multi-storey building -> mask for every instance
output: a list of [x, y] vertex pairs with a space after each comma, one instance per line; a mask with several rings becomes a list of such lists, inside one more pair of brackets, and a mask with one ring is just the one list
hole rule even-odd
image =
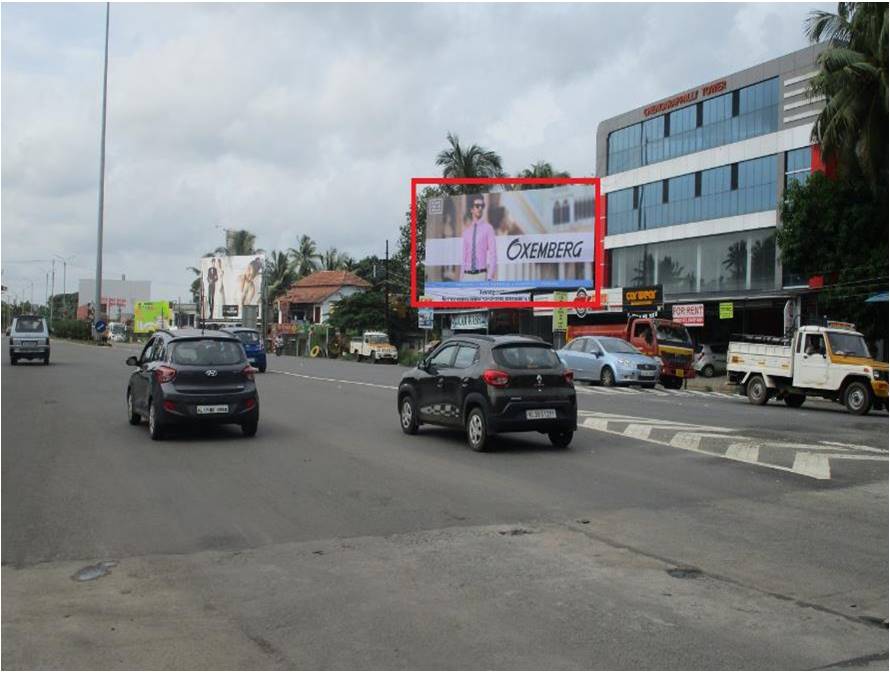
[[[825, 101], [810, 97], [808, 84], [817, 71], [816, 59], [824, 46], [814, 45], [602, 121], [597, 130], [597, 170], [606, 199], [605, 282], [608, 288], [661, 285], [668, 315], [673, 304], [701, 303], [705, 305], [705, 326], [691, 330], [699, 340], [725, 340], [731, 332], [754, 330], [781, 334], [787, 299], [795, 300], [798, 307], [807, 282], [780, 264], [775, 232], [780, 225], [778, 207], [786, 185], [823, 168], [818, 147], [811, 142], [812, 126]], [[733, 302], [733, 319], [719, 319], [718, 304]]]

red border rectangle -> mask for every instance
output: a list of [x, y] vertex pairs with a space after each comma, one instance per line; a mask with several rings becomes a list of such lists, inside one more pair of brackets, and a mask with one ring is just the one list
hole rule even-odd
[[[411, 267], [410, 271], [411, 289], [411, 306], [415, 308], [476, 308], [480, 309], [501, 308], [580, 308], [590, 310], [602, 309], [602, 293], [604, 270], [604, 216], [600, 182], [599, 177], [579, 178], [416, 178], [411, 178]], [[551, 185], [578, 184], [594, 186], [596, 206], [594, 229], [594, 295], [586, 301], [576, 299], [564, 301], [545, 300], [517, 302], [479, 301], [420, 301], [417, 292], [417, 185], [442, 185], [489, 185], [528, 184]]]

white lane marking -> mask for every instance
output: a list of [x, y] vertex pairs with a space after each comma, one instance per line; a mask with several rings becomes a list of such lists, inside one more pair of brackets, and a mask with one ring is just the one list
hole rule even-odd
[[821, 440], [820, 443], [829, 447], [836, 448], [834, 447], [850, 450], [857, 450], [883, 454], [887, 454], [889, 450], [862, 445]]
[[648, 439], [653, 428], [651, 425], [637, 424], [632, 423], [627, 426], [623, 432], [626, 436], [644, 440]]
[[830, 479], [831, 475], [830, 465], [827, 457], [823, 455], [819, 455], [805, 452], [796, 452], [795, 459], [792, 468], [794, 472], [817, 479], [825, 480]]
[[394, 386], [357, 381], [313, 376], [286, 371], [269, 369], [268, 372], [312, 380], [327, 382], [346, 384], [378, 388], [390, 390], [397, 390], [398, 386]]
[[673, 447], [693, 451], [700, 451], [701, 435], [697, 433], [687, 432], [679, 432], [670, 439], [669, 445]]
[[759, 455], [760, 445], [756, 444], [738, 443], [734, 443], [727, 448], [726, 457], [743, 462], [759, 463]]
[[735, 429], [716, 426], [703, 425], [667, 420], [632, 416], [621, 414], [611, 414], [600, 412], [595, 412], [584, 410], [578, 410], [578, 415], [584, 417], [594, 417], [617, 423], [635, 423], [649, 425], [656, 428], [694, 430], [707, 432], [726, 433], [735, 431]]

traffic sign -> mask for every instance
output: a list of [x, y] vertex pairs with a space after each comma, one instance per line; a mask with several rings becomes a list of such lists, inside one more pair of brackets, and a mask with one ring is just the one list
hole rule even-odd
[[101, 334], [105, 332], [107, 326], [105, 321], [101, 320], [97, 320], [95, 324], [95, 329], [97, 333]]

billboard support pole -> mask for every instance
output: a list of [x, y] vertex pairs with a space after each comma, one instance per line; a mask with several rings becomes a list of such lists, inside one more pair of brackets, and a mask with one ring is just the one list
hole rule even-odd
[[110, 16], [110, 3], [106, 2], [106, 16], [103, 85], [101, 124], [100, 167], [99, 200], [98, 207], [97, 240], [96, 274], [95, 283], [95, 311], [92, 326], [93, 335], [96, 341], [100, 341], [100, 335], [95, 327], [96, 323], [101, 317], [102, 267], [103, 232], [104, 214], [105, 162], [106, 127], [107, 97], [108, 63], [109, 30]]
[[385, 331], [389, 337], [390, 336], [389, 331], [389, 250], [388, 239], [386, 240], [385, 255]]

